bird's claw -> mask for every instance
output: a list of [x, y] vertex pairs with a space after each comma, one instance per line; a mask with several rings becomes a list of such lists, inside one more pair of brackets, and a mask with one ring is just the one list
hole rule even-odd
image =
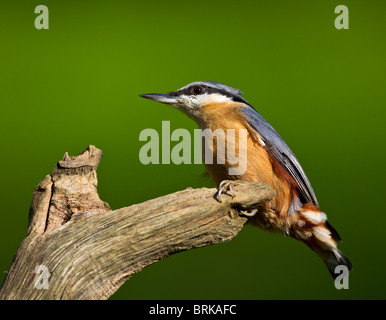
[[221, 198], [221, 194], [225, 193], [229, 195], [233, 198], [236, 197], [236, 196], [233, 191], [233, 182], [229, 180], [224, 180], [220, 183], [217, 194], [217, 198], [219, 202], [222, 202]]
[[240, 213], [245, 216], [250, 217], [256, 216], [255, 215], [258, 211], [258, 209], [253, 209], [253, 210], [249, 212], [250, 211], [244, 211], [240, 210]]

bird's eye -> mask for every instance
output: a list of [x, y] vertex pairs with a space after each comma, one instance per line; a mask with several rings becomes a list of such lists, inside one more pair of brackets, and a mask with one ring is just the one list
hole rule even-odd
[[192, 89], [192, 93], [195, 95], [197, 95], [203, 93], [204, 90], [202, 86], [194, 86]]

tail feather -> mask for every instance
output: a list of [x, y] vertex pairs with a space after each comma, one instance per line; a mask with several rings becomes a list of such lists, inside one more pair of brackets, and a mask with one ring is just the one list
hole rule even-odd
[[336, 267], [342, 265], [346, 266], [348, 270], [348, 271], [352, 271], [353, 267], [351, 262], [339, 249], [335, 248], [334, 250], [329, 252], [328, 257], [323, 259], [323, 260], [329, 271], [331, 275], [334, 279], [341, 274], [340, 272], [336, 272]]
[[[310, 229], [312, 237], [305, 241], [308, 246], [317, 253], [319, 257], [323, 260], [333, 278], [335, 279], [343, 272], [340, 270], [336, 270], [337, 267], [342, 265], [347, 267], [348, 271], [352, 271], [353, 267], [351, 262], [337, 247], [337, 242], [341, 242], [341, 238], [336, 230], [329, 224], [325, 218], [324, 222], [323, 219], [316, 219], [318, 211], [311, 216], [311, 212], [307, 211], [302, 213], [302, 215], [315, 223]], [[319, 213], [322, 215], [322, 212]]]
[[330, 242], [327, 247], [326, 243], [321, 243], [315, 236], [308, 241], [303, 242], [314, 251], [323, 261], [327, 267], [329, 272], [334, 279], [334, 280], [341, 274], [341, 270], [336, 270], [336, 267], [341, 266], [346, 266], [349, 272], [353, 270], [353, 266], [351, 262], [336, 246], [337, 245]]
[[330, 231], [333, 238], [336, 242], [342, 242], [342, 239], [336, 229], [326, 220], [325, 223], [326, 226], [329, 230]]

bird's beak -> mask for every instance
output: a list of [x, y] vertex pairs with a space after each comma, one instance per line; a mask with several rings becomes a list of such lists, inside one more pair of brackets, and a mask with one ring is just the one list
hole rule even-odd
[[168, 94], [141, 94], [139, 96], [144, 98], [162, 103], [172, 105], [177, 103], [178, 97], [172, 96]]

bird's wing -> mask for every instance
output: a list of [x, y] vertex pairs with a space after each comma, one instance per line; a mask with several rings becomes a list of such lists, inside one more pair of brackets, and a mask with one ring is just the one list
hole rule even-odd
[[294, 154], [284, 141], [271, 125], [251, 106], [248, 103], [248, 107], [243, 107], [239, 109], [245, 116], [246, 122], [255, 130], [260, 134], [261, 138], [265, 144], [265, 148], [271, 153], [283, 168], [285, 168], [296, 181], [298, 190], [306, 202], [310, 202], [313, 204], [318, 205], [318, 204], [315, 194], [309, 181], [299, 162], [296, 158]]

